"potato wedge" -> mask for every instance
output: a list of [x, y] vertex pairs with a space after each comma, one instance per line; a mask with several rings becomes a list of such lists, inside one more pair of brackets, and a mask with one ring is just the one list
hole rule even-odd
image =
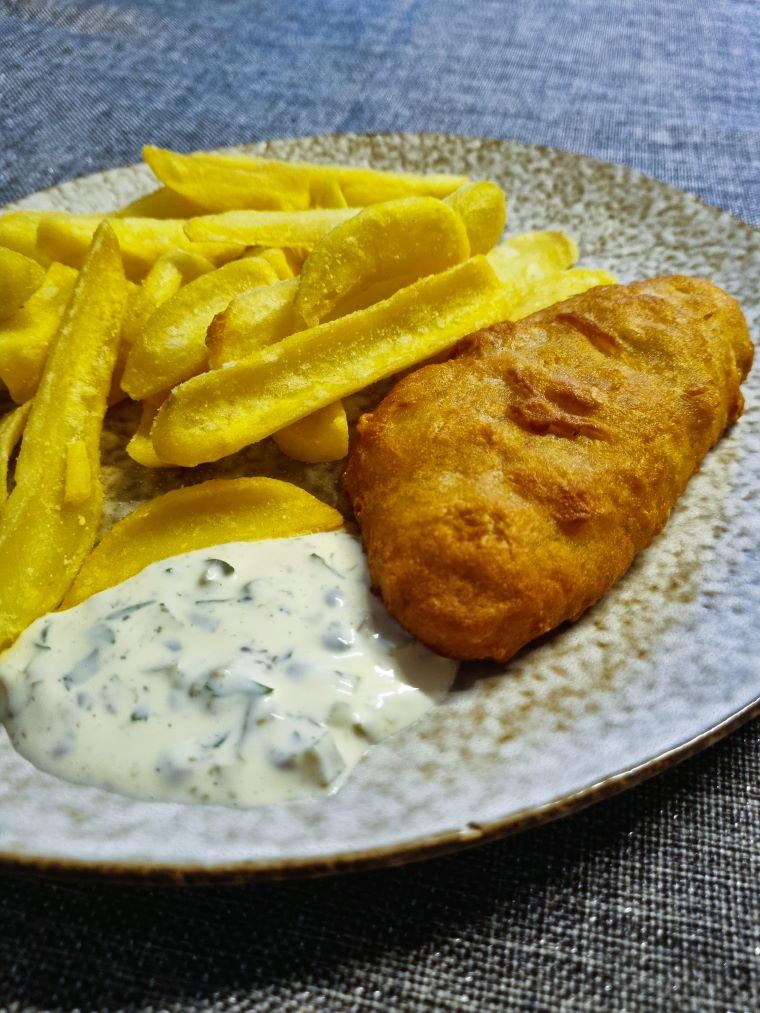
[[20, 253], [0, 246], [0, 320], [6, 319], [15, 313], [41, 285], [45, 274], [44, 269], [34, 260]]
[[325, 179], [312, 182], [310, 188], [310, 201], [309, 206], [315, 208], [340, 208], [349, 206], [339, 182], [334, 179]]
[[349, 200], [349, 206], [362, 206], [407, 196], [431, 196], [441, 199], [469, 181], [466, 175], [410, 173], [334, 163], [323, 164], [310, 162], [280, 161], [257, 156], [222, 153], [197, 152], [193, 157], [207, 160], [225, 168], [233, 166], [246, 171], [255, 171], [276, 180], [295, 180], [308, 182], [309, 188], [337, 183], [346, 197], [364, 197], [363, 201]]
[[337, 401], [272, 434], [273, 438], [280, 450], [292, 459], [307, 463], [318, 463], [341, 460], [347, 455], [349, 446], [348, 420], [341, 401]]
[[83, 439], [77, 439], [68, 444], [67, 448], [64, 484], [64, 506], [80, 506], [87, 502], [92, 494], [92, 471], [90, 465], [88, 449]]
[[50, 211], [29, 210], [8, 212], [0, 216], [0, 246], [20, 253], [40, 263], [44, 268], [50, 264], [50, 259], [39, 251], [37, 245], [37, 229], [40, 222], [45, 217], [51, 215]]
[[[206, 340], [209, 350], [209, 366], [215, 368], [244, 357], [257, 349], [273, 343], [303, 328], [303, 323], [293, 310], [298, 284], [294, 279], [251, 290], [233, 300], [225, 311], [215, 317], [208, 330]], [[336, 401], [272, 435], [281, 451], [293, 459], [308, 463], [319, 463], [343, 459], [348, 451], [348, 423], [342, 402]], [[140, 428], [126, 450], [134, 459], [153, 467], [162, 465], [150, 440], [150, 427], [166, 395], [162, 395], [150, 412], [144, 408]]]
[[463, 175], [400, 173], [355, 166], [330, 165], [302, 162], [285, 162], [252, 156], [198, 152], [186, 155], [147, 145], [143, 150], [143, 157], [159, 180], [172, 189], [197, 202], [221, 210], [274, 207], [276, 205], [260, 203], [265, 199], [274, 200], [277, 195], [285, 202], [284, 209], [304, 209], [309, 207], [344, 206], [340, 203], [321, 203], [337, 197], [336, 186], [346, 206], [359, 207], [383, 201], [409, 196], [445, 197], [469, 180]]
[[47, 270], [42, 284], [21, 309], [0, 324], [0, 379], [7, 387], [14, 401], [19, 404], [28, 401], [36, 392], [49, 350], [77, 279], [77, 273], [74, 269], [54, 262]]
[[301, 264], [298, 264], [298, 270], [295, 269], [293, 261], [286, 253], [284, 248], [255, 246], [248, 249], [243, 256], [247, 257], [252, 256], [257, 256], [268, 262], [275, 272], [279, 280], [285, 280], [293, 277], [300, 272]]
[[292, 279], [254, 288], [234, 298], [224, 310], [215, 316], [207, 331], [206, 340], [209, 356], [209, 366], [214, 370], [228, 362], [236, 361], [303, 328], [303, 324], [294, 311], [295, 298], [298, 290], [298, 280]]
[[617, 284], [617, 278], [608, 271], [584, 268], [574, 268], [541, 279], [523, 291], [519, 300], [507, 315], [507, 319], [515, 321], [554, 304], [586, 291], [591, 288], [602, 285]]
[[442, 271], [464, 261], [469, 256], [469, 243], [464, 224], [458, 214], [443, 202], [427, 197], [410, 197], [371, 206], [329, 232], [317, 243], [302, 269], [295, 304], [296, 311], [308, 326], [315, 326], [323, 320], [344, 315], [346, 304], [353, 311], [379, 300], [373, 298], [375, 287], [382, 285], [384, 298], [422, 277]]
[[135, 340], [129, 353], [122, 380], [122, 387], [132, 397], [138, 400], [166, 389], [204, 369], [207, 364], [206, 332], [215, 315], [223, 310], [235, 296], [253, 287], [274, 282], [278, 279], [270, 265], [259, 258], [245, 258], [230, 263], [187, 284], [155, 311]]
[[0, 421], [0, 507], [5, 501], [8, 494], [8, 474], [10, 461], [17, 445], [21, 438], [31, 405], [29, 401], [6, 414]]
[[578, 260], [578, 248], [572, 238], [563, 231], [532, 231], [518, 234], [501, 243], [487, 254], [489, 262], [501, 279], [525, 286], [538, 282], [542, 278], [571, 267]]
[[273, 247], [303, 247], [311, 249], [330, 230], [342, 224], [358, 213], [359, 208], [344, 208], [285, 211], [231, 211], [216, 215], [207, 215], [188, 220], [185, 229], [186, 237], [193, 242], [206, 244], [211, 243], [254, 245], [261, 245]]
[[63, 608], [71, 607], [93, 594], [126, 580], [153, 562], [193, 550], [226, 542], [281, 538], [336, 529], [344, 523], [341, 514], [303, 490], [289, 483], [269, 478], [216, 479], [171, 491], [140, 506], [111, 529], [86, 560], [63, 603]]
[[[116, 218], [109, 219], [119, 241], [127, 277], [134, 281], [140, 281], [162, 253], [174, 248], [196, 253], [212, 261], [216, 266], [240, 256], [246, 244], [214, 243], [192, 243], [184, 233], [184, 219]], [[50, 258], [77, 268], [81, 266], [102, 215], [68, 215], [62, 213], [43, 217], [37, 228], [37, 244], [42, 253]]]
[[241, 167], [229, 159], [207, 153], [184, 154], [146, 145], [143, 150], [143, 157], [158, 179], [174, 192], [210, 211], [224, 211], [236, 209], [281, 210], [303, 210], [310, 207], [308, 181], [300, 181], [289, 175], [282, 174], [277, 178], [271, 174], [267, 175], [247, 165]]
[[136, 199], [115, 212], [115, 217], [144, 217], [158, 219], [183, 219], [206, 213], [210, 209], [202, 205], [197, 204], [166, 187], [162, 187], [154, 191]]
[[443, 200], [457, 213], [465, 226], [472, 255], [486, 253], [492, 249], [498, 241], [504, 229], [507, 217], [506, 200], [504, 192], [498, 185], [490, 181], [479, 181], [465, 184]]
[[[99, 442], [126, 299], [126, 286], [117, 240], [109, 224], [104, 222], [96, 233], [50, 353], [27, 422], [15, 472], [15, 486], [0, 511], [0, 557], [3, 562], [3, 579], [0, 583], [0, 648], [6, 646], [35, 618], [58, 605], [95, 541], [104, 497], [100, 483]], [[91, 475], [90, 495], [81, 504], [64, 503], [69, 445], [82, 441], [86, 449]]]
[[168, 390], [145, 398], [141, 404], [141, 419], [137, 430], [127, 444], [126, 449], [128, 456], [138, 463], [145, 467], [152, 468], [164, 467], [166, 465], [157, 457], [150, 435], [153, 422], [158, 411], [168, 395]]
[[158, 258], [140, 285], [129, 292], [122, 330], [122, 337], [112, 380], [112, 386], [109, 403], [114, 404], [126, 396], [121, 384], [128, 356], [135, 341], [145, 328], [148, 321], [157, 308], [174, 295], [182, 285], [214, 269], [213, 264], [200, 255], [180, 250], [170, 250]]
[[141, 284], [129, 297], [124, 321], [123, 336], [129, 348], [144, 328], [148, 320], [158, 307], [176, 294], [182, 286], [213, 270], [214, 266], [210, 261], [200, 255], [180, 250], [170, 250], [160, 256], [153, 265]]
[[443, 272], [420, 280], [385, 301], [345, 317], [293, 335], [242, 360], [197, 377], [175, 389], [159, 411], [151, 431], [158, 458], [175, 464], [190, 465], [215, 460], [257, 441], [356, 390], [447, 349], [463, 335], [504, 318], [515, 294], [501, 284], [485, 258], [479, 256]]

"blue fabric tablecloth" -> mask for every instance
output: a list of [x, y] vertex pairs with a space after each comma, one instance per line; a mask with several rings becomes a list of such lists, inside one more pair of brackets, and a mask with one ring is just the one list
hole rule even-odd
[[700, 4], [692, 0], [559, 0], [422, 2], [409, 0], [247, 2], [243, 0], [146, 0], [129, 3], [76, 3], [63, 0], [5, 0], [0, 9], [0, 202], [72, 176], [137, 160], [144, 141], [188, 149], [282, 136], [351, 131], [438, 131], [510, 138], [561, 147], [632, 165], [760, 225], [760, 13], [754, 0], [724, 0]]
[[[760, 1008], [759, 846], [760, 752], [756, 724], [655, 782], [555, 826], [424, 866], [317, 883], [182, 889], [50, 882], [9, 872], [0, 875], [0, 1009], [427, 1010], [755, 1010]], [[760, 8], [755, 0], [496, 0], [437, 2], [433, 0], [281, 0], [110, 0], [0, 0], [0, 204], [67, 178], [138, 160], [144, 141], [191, 150], [272, 137], [343, 131], [439, 131], [512, 138], [573, 150], [632, 165], [760, 226]]]

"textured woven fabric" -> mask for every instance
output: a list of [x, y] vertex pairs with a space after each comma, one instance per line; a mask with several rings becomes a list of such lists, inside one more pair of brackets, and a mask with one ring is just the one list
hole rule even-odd
[[[760, 748], [757, 722], [677, 770], [583, 814], [517, 838], [423, 865], [321, 881], [255, 886], [182, 888], [63, 882], [6, 872], [0, 875], [0, 1010], [28, 1010], [464, 1010], [754, 1011], [760, 1008]], [[144, 141], [190, 149], [269, 137], [338, 131], [425, 130], [508, 137], [575, 150], [632, 165], [760, 226], [760, 13], [754, 0], [724, 0], [698, 5], [691, 0], [483, 0], [479, 3], [400, 0], [297, 2], [158, 0], [88, 3], [60, 0], [0, 0], [0, 203], [66, 178], [137, 160]]]

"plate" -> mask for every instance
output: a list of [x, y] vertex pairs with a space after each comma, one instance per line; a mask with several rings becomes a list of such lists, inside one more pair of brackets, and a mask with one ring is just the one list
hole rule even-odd
[[[341, 791], [330, 798], [248, 810], [137, 802], [93, 788], [70, 785], [38, 771], [14, 753], [4, 733], [0, 739], [0, 861], [40, 867], [141, 876], [190, 878], [287, 876], [403, 862], [473, 844], [553, 818], [635, 783], [717, 739], [760, 710], [760, 516], [756, 510], [760, 493], [760, 368], [745, 386], [746, 414], [709, 456], [677, 505], [665, 530], [612, 591], [580, 620], [519, 654], [507, 667], [469, 666], [449, 701], [415, 727], [373, 748]], [[759, 318], [760, 234], [722, 212], [635, 171], [577, 155], [510, 142], [439, 135], [339, 136], [272, 141], [243, 149], [276, 157], [370, 162], [378, 167], [464, 172], [497, 180], [507, 190], [511, 230], [565, 227], [578, 240], [584, 265], [610, 268], [624, 281], [674, 271], [708, 276], [740, 299], [754, 335]], [[143, 166], [121, 168], [66, 183], [12, 205], [77, 211], [116, 208], [151, 188], [150, 174]]]

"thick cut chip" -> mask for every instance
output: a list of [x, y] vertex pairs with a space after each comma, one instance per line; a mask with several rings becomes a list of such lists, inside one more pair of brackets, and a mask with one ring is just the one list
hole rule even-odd
[[42, 284], [22, 308], [7, 320], [0, 323], [0, 379], [7, 387], [14, 401], [20, 404], [32, 398], [38, 386], [49, 350], [72, 292], [78, 273], [73, 269], [54, 262], [48, 269]]
[[596, 286], [617, 284], [616, 277], [608, 271], [593, 269], [576, 268], [551, 275], [538, 281], [522, 292], [519, 300], [505, 319], [516, 321], [548, 307], [556, 303], [580, 294]]
[[150, 468], [156, 468], [165, 466], [164, 462], [159, 459], [152, 444], [150, 433], [156, 414], [168, 395], [168, 392], [162, 392], [146, 397], [142, 402], [141, 419], [137, 430], [128, 442], [126, 449], [128, 456], [141, 465]]
[[349, 206], [339, 182], [334, 179], [326, 179], [323, 181], [317, 181], [311, 184], [310, 201], [310, 206], [316, 208], [336, 208]]
[[484, 257], [477, 257], [446, 271], [418, 281], [385, 301], [345, 317], [293, 335], [242, 360], [197, 377], [175, 389], [160, 410], [153, 425], [152, 437], [159, 459], [188, 466], [219, 459], [269, 435], [344, 396], [443, 351], [471, 331], [506, 318], [515, 294], [500, 283]]
[[64, 505], [80, 506], [87, 501], [92, 494], [92, 472], [89, 459], [88, 449], [83, 440], [78, 439], [71, 442], [67, 447], [66, 466], [64, 485]]
[[[126, 299], [126, 287], [117, 239], [106, 222], [97, 231], [51, 351], [27, 421], [15, 472], [15, 485], [0, 513], [0, 557], [3, 567], [3, 579], [0, 583], [0, 648], [8, 645], [31, 621], [58, 605], [95, 541], [101, 514], [103, 496], [99, 478], [99, 442]], [[86, 448], [91, 474], [91, 492], [84, 502], [76, 504], [64, 502], [70, 445], [80, 440]]]
[[22, 435], [31, 405], [32, 403], [28, 402], [7, 413], [0, 421], [0, 507], [6, 499], [8, 494], [8, 472], [11, 459], [15, 449]]
[[[245, 244], [225, 243], [193, 243], [186, 236], [184, 230], [185, 221], [180, 219], [157, 219], [133, 217], [109, 219], [119, 241], [126, 273], [129, 278], [136, 281], [141, 280], [161, 254], [171, 249], [177, 248], [200, 254], [218, 265], [238, 257], [243, 251]], [[37, 242], [41, 252], [53, 259], [77, 268], [81, 266], [97, 226], [102, 219], [101, 215], [60, 214], [47, 215], [40, 221], [37, 230]]]
[[230, 162], [222, 162], [219, 156], [203, 153], [189, 155], [149, 146], [143, 149], [144, 158], [156, 176], [165, 186], [209, 211], [223, 211], [237, 209], [293, 210], [309, 208], [309, 188], [307, 182], [284, 176], [278, 179], [247, 167], [241, 168]]
[[[366, 167], [277, 161], [259, 157], [201, 152], [186, 155], [150, 146], [143, 148], [144, 158], [160, 181], [177, 192], [205, 206], [220, 210], [275, 207], [293, 208], [347, 206], [358, 207], [408, 196], [445, 197], [468, 181], [468, 177], [459, 175], [402, 173], [371, 169]], [[278, 198], [284, 203], [278, 206], [272, 202]]]
[[[301, 329], [304, 325], [294, 310], [294, 299], [299, 284], [295, 280], [254, 289], [236, 298], [224, 312], [217, 315], [208, 330], [209, 364], [213, 368], [238, 360]], [[348, 452], [348, 421], [341, 401], [336, 401], [272, 435], [281, 451], [293, 459], [308, 463], [317, 463], [341, 460]], [[126, 450], [134, 459], [149, 466], [162, 466], [150, 439], [150, 428], [159, 408], [165, 399], [163, 394], [151, 409], [144, 409], [140, 427]]]
[[276, 247], [303, 247], [311, 249], [327, 232], [358, 214], [358, 207], [288, 211], [230, 211], [222, 214], [201, 216], [187, 221], [185, 232], [189, 240], [200, 243], [242, 244], [246, 246], [257, 245]]
[[42, 284], [45, 272], [38, 262], [20, 253], [0, 246], [0, 320], [7, 318], [16, 312]]
[[319, 463], [340, 460], [347, 456], [349, 444], [348, 424], [345, 410], [341, 402], [337, 401], [320, 409], [308, 416], [273, 434], [273, 438], [281, 451], [293, 459], [307, 463]]
[[578, 260], [578, 248], [570, 236], [561, 231], [532, 231], [519, 234], [501, 243], [487, 254], [489, 262], [499, 277], [506, 281], [512, 281], [519, 285], [527, 286], [546, 276], [571, 267]]
[[317, 244], [302, 269], [295, 308], [308, 326], [314, 326], [325, 319], [345, 315], [345, 305], [352, 311], [379, 300], [373, 297], [378, 285], [382, 285], [384, 298], [424, 276], [440, 272], [465, 260], [469, 254], [468, 236], [461, 218], [443, 202], [427, 197], [412, 197], [371, 206], [325, 235]]
[[277, 281], [270, 264], [258, 258], [244, 258], [199, 277], [182, 288], [154, 312], [131, 348], [122, 379], [122, 387], [132, 397], [138, 400], [166, 389], [204, 369], [207, 363], [206, 332], [215, 315], [223, 310], [235, 296], [253, 287]]
[[279, 280], [285, 280], [294, 277], [300, 270], [301, 264], [298, 265], [298, 270], [296, 270], [292, 261], [288, 256], [283, 248], [255, 246], [249, 248], [243, 256], [248, 257], [257, 256], [268, 262], [275, 272]]
[[261, 348], [274, 343], [303, 328], [303, 323], [295, 314], [294, 307], [299, 281], [292, 279], [254, 288], [234, 298], [224, 310], [215, 317], [207, 331], [206, 341], [209, 352], [209, 366], [215, 369], [226, 363], [244, 358]]
[[472, 255], [486, 253], [492, 249], [498, 241], [504, 229], [507, 217], [506, 202], [504, 191], [496, 184], [490, 181], [479, 181], [466, 184], [445, 199], [445, 203], [451, 207], [460, 217], [466, 229]]
[[84, 563], [63, 604], [64, 608], [71, 607], [93, 594], [127, 579], [153, 562], [198, 549], [228, 542], [281, 538], [337, 529], [344, 523], [339, 512], [293, 484], [269, 478], [215, 479], [169, 492], [140, 506], [111, 529]]
[[165, 187], [162, 187], [135, 200], [114, 213], [116, 217], [144, 217], [158, 219], [181, 219], [193, 217], [211, 210], [204, 205], [200, 205]]
[[49, 266], [50, 258], [44, 255], [37, 247], [37, 231], [40, 221], [52, 213], [48, 211], [15, 211], [0, 215], [0, 246], [13, 250], [33, 259], [45, 267]]
[[139, 286], [129, 293], [122, 330], [122, 337], [112, 383], [112, 388], [109, 403], [114, 404], [124, 396], [122, 380], [128, 357], [135, 340], [139, 337], [156, 309], [174, 295], [182, 285], [214, 269], [213, 264], [200, 255], [181, 250], [171, 250], [159, 257]]
[[158, 307], [176, 294], [182, 286], [213, 270], [215, 266], [204, 257], [183, 250], [170, 250], [158, 258], [140, 285], [129, 297], [123, 328], [123, 342], [129, 349], [145, 327], [150, 317]]

